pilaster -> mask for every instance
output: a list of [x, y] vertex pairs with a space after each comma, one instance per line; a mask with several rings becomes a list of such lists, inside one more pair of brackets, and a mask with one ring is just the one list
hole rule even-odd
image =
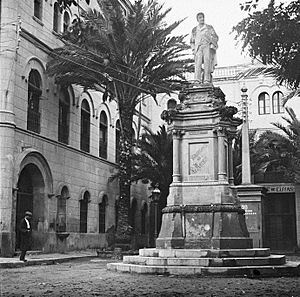
[[1, 44], [4, 44], [1, 48], [0, 62], [1, 68], [0, 91], [0, 255], [5, 256], [12, 256], [14, 253], [15, 220], [14, 219], [15, 213], [13, 212], [15, 200], [13, 193], [13, 179], [14, 157], [15, 134], [14, 105], [15, 77], [17, 58], [19, 26], [18, 11], [18, 1], [7, 1], [1, 2]]

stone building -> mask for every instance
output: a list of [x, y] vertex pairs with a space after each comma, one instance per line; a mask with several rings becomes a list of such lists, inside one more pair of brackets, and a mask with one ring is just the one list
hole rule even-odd
[[[48, 252], [107, 247], [109, 239], [108, 233], [115, 225], [119, 191], [117, 181], [108, 182], [109, 177], [116, 172], [118, 153], [118, 141], [120, 134], [119, 118], [116, 101], [103, 102], [101, 92], [88, 91], [75, 86], [67, 88], [54, 84], [54, 80], [46, 75], [45, 69], [50, 50], [63, 45], [58, 35], [69, 27], [77, 7], [60, 12], [55, 0], [15, 1], [3, 0], [0, 5], [1, 27], [0, 35], [1, 51], [0, 59], [1, 71], [0, 90], [1, 94], [0, 107], [0, 160], [1, 164], [0, 183], [0, 254], [4, 256], [12, 255], [19, 246], [18, 223], [26, 210], [33, 211], [32, 225], [33, 229], [32, 249]], [[139, 236], [138, 241], [141, 246], [148, 244], [148, 189], [142, 184], [132, 186], [131, 209], [132, 225]], [[142, 103], [142, 124], [150, 124], [151, 110], [146, 103]], [[137, 114], [132, 128], [137, 136]], [[122, 1], [125, 10], [129, 6], [129, 1]], [[83, 6], [86, 1], [79, 1]]]

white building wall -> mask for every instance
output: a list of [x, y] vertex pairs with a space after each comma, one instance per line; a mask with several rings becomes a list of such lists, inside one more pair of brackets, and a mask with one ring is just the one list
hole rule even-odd
[[[35, 213], [34, 217], [38, 224], [36, 237], [43, 242], [43, 251], [58, 251], [63, 247], [55, 235], [57, 210], [57, 198], [63, 185], [68, 187], [70, 197], [66, 201], [67, 221], [67, 231], [70, 235], [66, 239], [64, 249], [100, 248], [108, 245], [104, 234], [99, 234], [99, 205], [102, 201], [103, 193], [108, 196], [108, 204], [106, 210], [106, 230], [115, 225], [115, 203], [118, 198], [119, 192], [117, 179], [109, 184], [108, 180], [116, 171], [116, 137], [115, 124], [119, 117], [116, 101], [102, 103], [102, 94], [94, 91], [83, 92], [82, 88], [73, 86], [73, 97], [70, 91], [70, 107], [69, 144], [58, 143], [58, 126], [59, 88], [54, 83], [54, 79], [47, 77], [45, 72], [49, 49], [62, 46], [62, 42], [57, 38], [57, 34], [52, 32], [53, 22], [53, 9], [55, 1], [43, 1], [43, 12], [41, 21], [33, 17], [33, 1], [13, 1], [5, 0], [1, 2], [3, 15], [13, 11], [10, 18], [1, 16], [2, 22], [15, 22], [15, 25], [0, 31], [2, 41], [5, 34], [8, 39], [15, 39], [6, 55], [0, 55], [1, 73], [1, 103], [7, 91], [7, 86], [10, 86], [10, 105], [3, 106], [4, 112], [0, 111], [1, 123], [10, 113], [15, 123], [15, 128], [12, 124], [8, 130], [5, 124], [0, 126], [1, 160], [1, 169], [0, 182], [1, 190], [0, 207], [1, 221], [5, 224], [0, 229], [0, 254], [10, 254], [14, 253], [16, 223], [16, 214], [17, 186], [23, 163], [30, 158], [31, 152], [41, 155], [49, 167], [52, 178], [52, 185], [47, 189], [48, 193], [41, 193], [43, 198], [44, 211], [40, 213]], [[27, 130], [28, 86], [28, 79], [31, 69], [36, 69], [42, 77], [42, 92], [39, 109], [41, 113], [41, 132], [37, 133]], [[80, 121], [81, 103], [85, 98], [88, 102], [90, 107], [90, 149], [88, 153], [80, 150]], [[107, 161], [99, 157], [99, 124], [101, 111], [105, 111], [108, 119], [108, 151]], [[132, 186], [132, 195], [138, 202], [136, 227], [140, 225], [140, 208], [150, 195], [146, 186], [140, 183]], [[79, 233], [80, 201], [85, 190], [89, 192], [87, 234]], [[22, 18], [19, 47], [15, 55], [16, 39], [17, 35], [15, 31], [18, 14]], [[144, 103], [143, 108], [144, 116], [141, 124], [150, 124], [148, 103]], [[94, 6], [97, 0], [93, 0], [90, 7]], [[137, 126], [137, 115], [133, 126]], [[79, 3], [85, 6], [85, 0]], [[78, 8], [72, 7], [73, 11]]]

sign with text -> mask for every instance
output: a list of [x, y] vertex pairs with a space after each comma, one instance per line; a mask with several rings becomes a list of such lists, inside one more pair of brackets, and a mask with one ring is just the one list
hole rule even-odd
[[269, 194], [270, 193], [284, 193], [295, 192], [295, 186], [291, 185], [273, 185], [271, 186], [269, 185], [264, 187], [268, 188], [267, 189]]
[[196, 175], [207, 174], [209, 170], [208, 165], [208, 143], [192, 143], [190, 144], [189, 145], [189, 174], [192, 175]]

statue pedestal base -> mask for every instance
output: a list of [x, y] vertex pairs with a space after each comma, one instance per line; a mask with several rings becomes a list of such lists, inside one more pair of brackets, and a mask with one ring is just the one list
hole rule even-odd
[[244, 217], [244, 211], [239, 207], [232, 204], [219, 204], [215, 205], [198, 205], [172, 206], [166, 207], [163, 211], [162, 224], [160, 234], [156, 241], [156, 248], [162, 248], [207, 249], [233, 249], [252, 248], [252, 239], [250, 239], [247, 230]]

